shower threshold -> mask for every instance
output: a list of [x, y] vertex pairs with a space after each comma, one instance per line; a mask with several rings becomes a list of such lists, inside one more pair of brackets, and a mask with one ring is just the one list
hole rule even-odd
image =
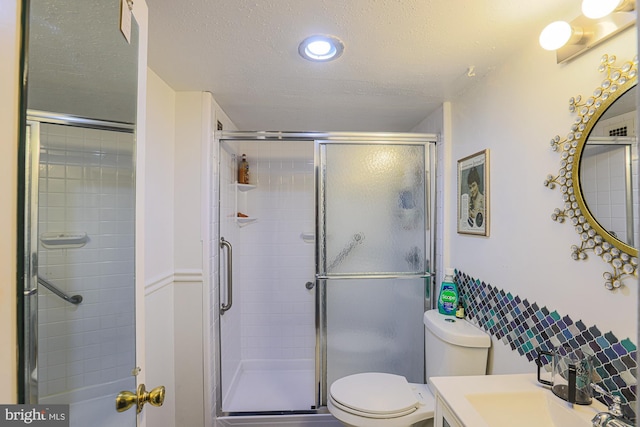
[[311, 360], [295, 360], [291, 361], [269, 360], [244, 360], [223, 403], [223, 411], [228, 414], [247, 413], [277, 414], [298, 413], [303, 412], [315, 413], [315, 362]]

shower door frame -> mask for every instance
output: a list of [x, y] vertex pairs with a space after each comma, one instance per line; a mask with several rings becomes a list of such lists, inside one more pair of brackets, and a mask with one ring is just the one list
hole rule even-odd
[[[315, 223], [315, 236], [319, 236], [319, 212], [318, 193], [320, 173], [319, 152], [321, 144], [406, 145], [422, 145], [425, 149], [425, 190], [425, 198], [427, 209], [425, 216], [425, 230], [428, 236], [425, 252], [428, 256], [430, 273], [423, 276], [427, 282], [428, 296], [425, 300], [425, 310], [432, 308], [435, 289], [436, 208], [436, 144], [439, 138], [437, 134], [418, 133], [346, 132], [297, 132], [275, 131], [219, 131], [215, 132], [214, 140], [216, 144], [217, 159], [219, 160], [222, 142], [229, 141], [310, 141], [315, 142], [314, 153]], [[316, 408], [310, 410], [280, 411], [226, 412], [222, 411], [222, 360], [221, 343], [222, 289], [221, 281], [223, 257], [218, 256], [217, 274], [215, 278], [215, 292], [219, 305], [211, 308], [217, 312], [217, 336], [213, 343], [216, 360], [215, 372], [217, 372], [215, 380], [217, 417], [277, 415], [327, 414], [326, 401], [327, 390], [326, 377], [326, 287], [321, 285], [327, 278], [319, 274], [320, 260], [316, 244], [315, 255], [316, 276], [315, 283], [315, 327], [316, 331], [315, 380], [315, 390]], [[214, 247], [219, 245], [221, 236], [220, 221], [217, 221], [216, 235], [211, 239]], [[218, 167], [216, 183], [218, 198], [218, 206], [220, 206], [221, 189], [220, 171]]]

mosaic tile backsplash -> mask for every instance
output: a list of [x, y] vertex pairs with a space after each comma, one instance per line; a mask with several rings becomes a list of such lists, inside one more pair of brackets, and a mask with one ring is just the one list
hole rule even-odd
[[[621, 397], [625, 413], [635, 414], [636, 397], [637, 367], [636, 359], [637, 347], [629, 338], [619, 339], [611, 331], [602, 333], [596, 325], [587, 326], [580, 320], [573, 320], [569, 315], [560, 313], [544, 306], [540, 307], [536, 304], [474, 278], [456, 269], [456, 281], [469, 320], [473, 322], [522, 356], [533, 362], [537, 356], [537, 349], [547, 350], [566, 345], [592, 355], [594, 366], [594, 381], [611, 393]], [[594, 397], [608, 405], [610, 401], [594, 392]]]

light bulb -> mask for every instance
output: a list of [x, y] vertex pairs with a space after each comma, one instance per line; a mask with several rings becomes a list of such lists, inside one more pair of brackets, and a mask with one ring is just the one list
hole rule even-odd
[[314, 55], [318, 56], [322, 56], [326, 55], [330, 52], [331, 48], [331, 44], [329, 42], [323, 40], [311, 42], [307, 46], [307, 50]]
[[570, 39], [573, 33], [573, 30], [570, 24], [564, 21], [555, 21], [544, 28], [540, 35], [539, 40], [540, 45], [546, 50], [550, 50], [550, 51], [558, 49], [566, 44]]
[[582, 0], [582, 13], [587, 17], [593, 19], [598, 19], [604, 17], [608, 15], [617, 9], [621, 4], [624, 0]]

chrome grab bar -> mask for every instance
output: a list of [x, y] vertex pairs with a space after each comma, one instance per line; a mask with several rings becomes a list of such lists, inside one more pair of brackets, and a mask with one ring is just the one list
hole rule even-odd
[[233, 300], [232, 295], [233, 297], [232, 291], [233, 287], [232, 282], [232, 245], [221, 236], [220, 244], [221, 249], [222, 248], [226, 247], [228, 252], [227, 257], [227, 292], [226, 290], [227, 298], [227, 302], [222, 304], [220, 310], [222, 315], [232, 307]]
[[65, 293], [54, 285], [42, 278], [38, 276], [38, 283], [46, 288], [59, 297], [72, 304], [77, 305], [83, 301], [83, 297], [80, 295], [76, 295], [70, 296]]

